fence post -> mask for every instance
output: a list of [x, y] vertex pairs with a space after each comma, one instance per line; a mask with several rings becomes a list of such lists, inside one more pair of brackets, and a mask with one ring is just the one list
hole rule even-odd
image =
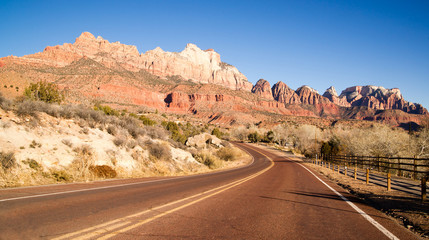
[[427, 179], [428, 177], [426, 176], [424, 177], [422, 177], [421, 182], [421, 201], [423, 204], [426, 199], [427, 190], [426, 187]]
[[369, 184], [369, 168], [366, 168], [366, 184]]
[[413, 178], [415, 181], [417, 178], [417, 165], [416, 167], [417, 163], [416, 158], [414, 155], [413, 163], [414, 167]]
[[380, 160], [378, 155], [377, 157], [377, 162], [378, 172], [380, 172]]
[[389, 171], [387, 174], [387, 191], [390, 191], [391, 189], [391, 174]]
[[399, 157], [397, 158], [398, 162], [398, 176], [402, 176], [401, 166], [401, 162]]
[[344, 174], [346, 177], [347, 175], [347, 163], [345, 163]]
[[354, 179], [357, 180], [357, 167], [355, 164], [354, 173]]

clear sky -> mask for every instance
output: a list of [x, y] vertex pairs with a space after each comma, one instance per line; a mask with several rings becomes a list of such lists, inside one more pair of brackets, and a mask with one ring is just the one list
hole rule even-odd
[[374, 85], [389, 88], [400, 88], [406, 100], [423, 104], [425, 108], [429, 108], [429, 1], [364, 0], [354, 1], [309, 1], [305, 0], [289, 1], [220, 1], [166, 1], [162, 0], [140, 1], [77, 1], [8, 1], [0, 0], [0, 57], [11, 55], [20, 56], [42, 51], [46, 47], [74, 41], [82, 32], [87, 31], [109, 40], [137, 46], [141, 53], [159, 46], [166, 51], [182, 51], [187, 43], [194, 43], [202, 49], [214, 48], [220, 54], [223, 61], [235, 66], [254, 84], [260, 77], [268, 80], [272, 85], [281, 80], [294, 89], [307, 84], [322, 93], [331, 85], [335, 86], [339, 94], [347, 87], [358, 85]]

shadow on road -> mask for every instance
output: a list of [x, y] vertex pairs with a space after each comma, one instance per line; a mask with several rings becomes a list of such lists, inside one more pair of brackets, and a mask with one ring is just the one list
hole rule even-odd
[[[361, 214], [353, 210], [348, 210], [337, 208], [325, 206], [317, 204], [310, 203], [285, 199], [278, 198], [266, 196], [258, 196], [261, 198], [275, 200], [282, 201], [299, 204], [320, 208], [329, 209], [342, 212], [346, 212], [356, 214]], [[377, 216], [369, 214], [368, 215], [373, 217], [376, 218], [380, 218], [387, 219], [389, 218]], [[340, 198], [336, 199], [336, 200], [340, 200]]]

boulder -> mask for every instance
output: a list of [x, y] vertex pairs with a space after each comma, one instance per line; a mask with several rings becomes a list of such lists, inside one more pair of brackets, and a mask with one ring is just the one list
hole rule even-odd
[[221, 142], [223, 141], [213, 135], [211, 135], [207, 133], [201, 133], [203, 134], [196, 135], [187, 139], [186, 145], [189, 146], [199, 148], [204, 148], [209, 144], [215, 145], [217, 147], [221, 147]]

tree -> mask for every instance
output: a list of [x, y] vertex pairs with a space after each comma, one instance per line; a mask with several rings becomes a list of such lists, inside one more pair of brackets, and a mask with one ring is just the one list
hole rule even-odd
[[274, 141], [275, 135], [273, 131], [271, 130], [267, 132], [265, 138], [267, 142], [272, 142]]
[[253, 132], [248, 135], [248, 139], [251, 143], [255, 143], [259, 141], [260, 139], [260, 137], [258, 133], [257, 132]]
[[30, 100], [43, 101], [49, 103], [56, 103], [60, 104], [64, 99], [64, 95], [59, 91], [58, 86], [53, 83], [48, 83], [44, 81], [42, 81], [35, 83], [31, 83], [30, 86], [25, 89], [24, 94], [27, 98], [32, 99]]

